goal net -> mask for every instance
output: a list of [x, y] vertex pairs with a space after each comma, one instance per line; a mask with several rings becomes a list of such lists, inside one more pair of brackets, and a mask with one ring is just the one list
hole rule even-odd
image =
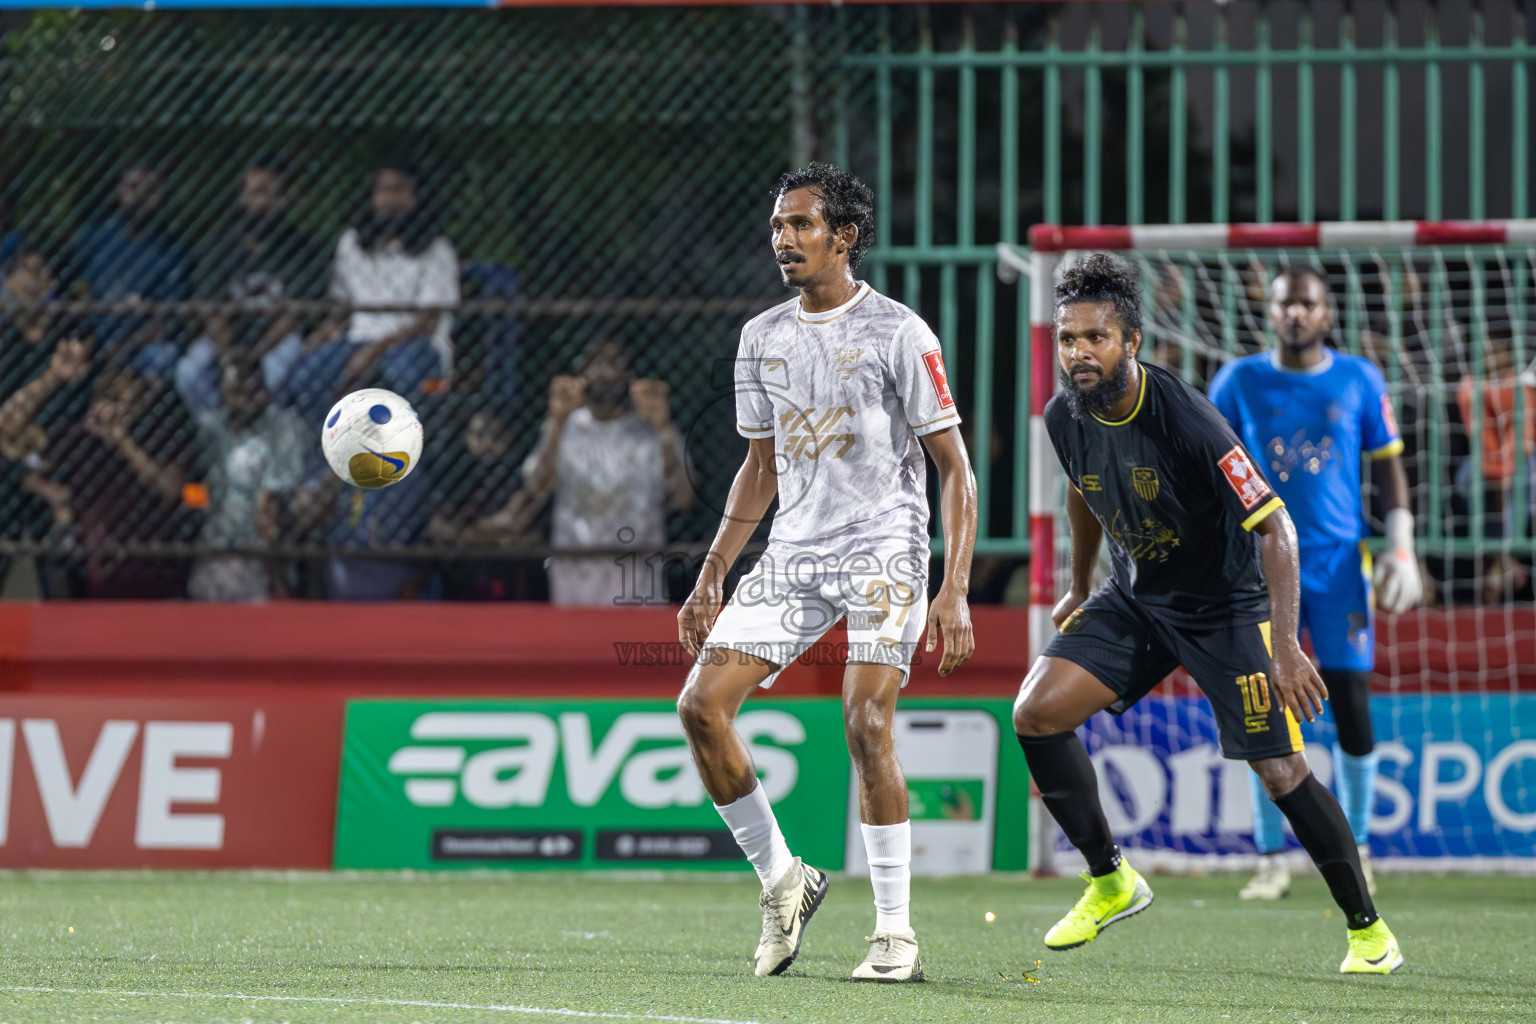
[[[1033, 229], [1030, 262], [1034, 370], [1031, 500], [1034, 571], [1031, 617], [1033, 650], [1051, 635], [1050, 605], [1069, 583], [1064, 481], [1038, 416], [1055, 383], [1051, 291], [1063, 264], [1087, 251], [1117, 251], [1139, 269], [1143, 299], [1143, 360], [1164, 366], [1203, 390], [1223, 363], [1271, 347], [1266, 311], [1269, 282], [1284, 267], [1312, 267], [1327, 281], [1335, 315], [1332, 345], [1375, 362], [1384, 376], [1402, 435], [1425, 589], [1421, 606], [1400, 615], [1377, 614], [1371, 710], [1381, 765], [1371, 823], [1372, 855], [1384, 866], [1536, 871], [1536, 614], [1532, 586], [1532, 511], [1536, 488], [1536, 221], [1479, 224], [1345, 223], [1314, 225], [1199, 225]], [[1247, 765], [1220, 758], [1209, 705], [1181, 670], [1120, 719], [1097, 715], [1082, 731], [1099, 771], [1106, 811], [1116, 834], [1163, 866], [1246, 866], [1254, 852]], [[1271, 451], [1253, 453], [1273, 479], [1304, 472], [1317, 453], [1279, 438]], [[1325, 784], [1332, 778], [1332, 716], [1303, 728], [1309, 764]], [[1381, 535], [1383, 508], [1366, 468], [1361, 513], [1370, 545]], [[1043, 850], [1044, 857], [1076, 857], [1059, 836]]]

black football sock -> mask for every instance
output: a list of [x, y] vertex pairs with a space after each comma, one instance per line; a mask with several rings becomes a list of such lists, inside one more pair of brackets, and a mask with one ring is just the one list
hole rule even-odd
[[1094, 876], [1108, 875], [1117, 870], [1121, 862], [1120, 852], [1114, 841], [1100, 803], [1095, 771], [1085, 748], [1073, 731], [1043, 736], [1018, 736], [1030, 773], [1046, 807], [1071, 842], [1087, 858], [1090, 874]]
[[1320, 871], [1335, 901], [1343, 909], [1349, 929], [1365, 928], [1379, 919], [1363, 876], [1356, 846], [1348, 823], [1337, 798], [1310, 773], [1307, 778], [1290, 793], [1274, 801], [1290, 822], [1298, 839]]

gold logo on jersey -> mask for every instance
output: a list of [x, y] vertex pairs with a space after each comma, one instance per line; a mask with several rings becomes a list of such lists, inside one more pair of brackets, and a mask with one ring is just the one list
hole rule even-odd
[[1059, 630], [1060, 634], [1070, 634], [1079, 631], [1086, 625], [1087, 613], [1084, 609], [1078, 608], [1073, 611], [1062, 624]]
[[765, 357], [758, 360], [757, 371], [758, 382], [764, 389], [772, 389], [781, 391], [789, 388], [790, 384], [786, 360], [781, 357]]
[[1141, 519], [1137, 524], [1125, 523], [1121, 510], [1116, 510], [1113, 519], [1107, 524], [1106, 529], [1110, 536], [1133, 560], [1167, 562], [1173, 550], [1181, 544], [1174, 530], [1165, 524], [1149, 517]]
[[863, 351], [862, 347], [845, 347], [839, 346], [836, 350], [836, 356], [839, 368], [839, 375], [843, 381], [850, 380]]
[[1156, 499], [1159, 491], [1159, 480], [1154, 469], [1146, 467], [1132, 467], [1132, 482], [1135, 492], [1143, 499], [1150, 502]]
[[856, 442], [857, 435], [851, 432], [831, 433], [845, 417], [851, 421], [855, 415], [852, 407], [842, 406], [828, 409], [813, 421], [814, 408], [785, 410], [778, 419], [785, 434], [782, 452], [787, 459], [818, 459], [823, 452], [833, 459], [841, 459], [847, 456]]
[[1100, 478], [1097, 474], [1085, 474], [1082, 478], [1082, 486], [1081, 490], [1084, 492], [1099, 492], [1103, 490]]

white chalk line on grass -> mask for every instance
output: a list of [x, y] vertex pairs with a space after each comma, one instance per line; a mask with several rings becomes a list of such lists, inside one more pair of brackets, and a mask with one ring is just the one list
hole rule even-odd
[[444, 1002], [386, 999], [365, 997], [353, 998], [310, 996], [229, 994], [186, 992], [164, 992], [121, 990], [92, 990], [31, 986], [0, 986], [0, 992], [83, 995], [126, 997], [147, 997], [173, 999], [198, 999], [244, 1001], [263, 1001], [407, 1007], [483, 1011], [530, 1015], [541, 1015], [577, 1018], [658, 1021], [679, 1024], [761, 1024], [755, 1021], [671, 1015], [573, 1010], [564, 1008], [553, 1009], [510, 1005], [480, 1005]]

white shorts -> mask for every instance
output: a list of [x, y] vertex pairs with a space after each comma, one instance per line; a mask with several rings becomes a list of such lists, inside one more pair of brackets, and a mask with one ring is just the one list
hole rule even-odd
[[[783, 555], [770, 546], [751, 573], [744, 577], [716, 620], [703, 647], [717, 659], [732, 651], [757, 656], [778, 667], [760, 686], [770, 687], [780, 671], [815, 646], [818, 660], [835, 658], [838, 663], [872, 663], [900, 668], [904, 687], [918, 643], [922, 642], [927, 613], [927, 551], [886, 544], [886, 548], [822, 553], [804, 549]], [[840, 619], [847, 617], [848, 650], [823, 648], [816, 643]], [[712, 656], [701, 652], [701, 662]]]

